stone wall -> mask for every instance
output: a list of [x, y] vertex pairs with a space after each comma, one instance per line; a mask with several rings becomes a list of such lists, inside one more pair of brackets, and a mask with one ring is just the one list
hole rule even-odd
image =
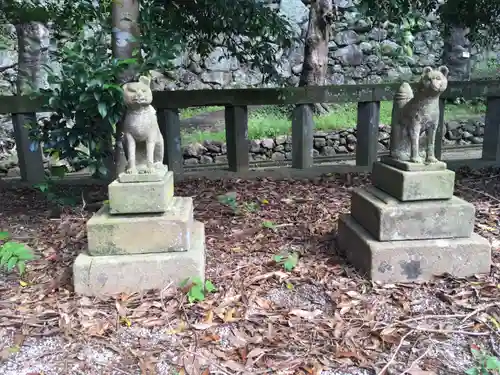
[[[374, 27], [356, 11], [353, 0], [335, 0], [342, 16], [334, 26], [334, 31], [329, 46], [329, 62], [328, 83], [333, 84], [377, 83], [399, 79], [410, 79], [421, 72], [423, 66], [440, 64], [444, 44], [437, 27], [438, 21], [434, 15], [429, 15], [427, 22], [414, 33], [414, 41], [413, 56], [402, 56], [400, 52], [401, 48], [394, 35], [386, 30]], [[174, 70], [167, 72], [154, 72], [154, 90], [191, 89], [238, 87], [261, 86], [262, 77], [261, 73], [241, 65], [236, 59], [223, 57], [225, 53], [224, 47], [217, 47], [209, 57], [202, 59], [195, 54], [185, 52], [174, 61]], [[307, 26], [309, 12], [306, 0], [265, 0], [272, 7], [289, 19], [297, 34], [304, 40]], [[299, 43], [287, 51], [281, 51], [279, 56], [280, 64], [278, 69], [282, 77], [286, 79], [289, 85], [297, 85], [302, 67], [303, 55], [303, 44]], [[15, 69], [4, 69], [17, 61], [15, 50], [0, 52], [0, 94], [12, 91], [15, 75]]]
[[[401, 47], [397, 42], [394, 35], [386, 30], [374, 27], [365, 19], [361, 18], [351, 0], [335, 0], [342, 13], [341, 19], [335, 24], [332, 39], [329, 44], [329, 61], [328, 84], [377, 83], [399, 79], [410, 79], [421, 72], [422, 68], [427, 65], [434, 66], [441, 63], [443, 43], [438, 30], [435, 17], [431, 15], [428, 20], [415, 35], [413, 56], [401, 56]], [[155, 89], [159, 90], [237, 87], [259, 86], [262, 78], [259, 71], [251, 71], [240, 65], [236, 59], [225, 57], [225, 50], [219, 46], [210, 57], [202, 60], [198, 56], [186, 53], [175, 61], [175, 71], [158, 74], [155, 79]], [[302, 67], [303, 55], [303, 44], [299, 43], [290, 50], [281, 52], [279, 71], [282, 77], [288, 80], [288, 85], [297, 85]], [[289, 18], [297, 33], [304, 40], [308, 19], [308, 7], [300, 0], [281, 0], [280, 4], [273, 4], [284, 16]]]
[[[354, 154], [357, 144], [357, 137], [356, 128], [348, 129], [328, 132], [318, 131], [314, 132], [313, 151], [314, 157]], [[467, 120], [445, 122], [446, 129], [443, 135], [443, 146], [451, 146], [479, 145], [483, 143], [484, 128], [484, 119], [471, 119]], [[290, 135], [281, 135], [274, 138], [269, 138], [250, 141], [249, 148], [250, 160], [255, 162], [268, 160], [275, 161], [291, 160], [292, 156], [291, 152], [292, 142]], [[227, 147], [224, 142], [207, 140], [202, 143], [195, 143], [187, 145], [183, 148], [184, 164], [189, 165], [219, 163], [227, 163]], [[378, 152], [389, 151], [390, 127], [382, 124], [379, 129], [378, 146]]]

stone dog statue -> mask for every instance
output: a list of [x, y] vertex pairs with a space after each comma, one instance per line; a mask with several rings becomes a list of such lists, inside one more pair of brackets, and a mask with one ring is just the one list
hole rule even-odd
[[391, 158], [402, 161], [409, 161], [415, 163], [423, 163], [419, 153], [419, 143], [421, 131], [426, 133], [426, 154], [425, 163], [434, 163], [438, 162], [434, 152], [435, 138], [439, 120], [439, 96], [447, 89], [449, 69], [445, 66], [442, 66], [435, 70], [430, 67], [425, 67], [414, 93], [410, 85], [406, 81], [401, 85], [395, 95], [392, 116], [390, 147], [390, 154]]
[[164, 147], [164, 141], [157, 122], [156, 111], [151, 104], [153, 97], [150, 85], [151, 81], [149, 77], [141, 76], [137, 82], [131, 82], [123, 85], [124, 101], [127, 108], [124, 119], [123, 128], [124, 137], [127, 147], [127, 160], [128, 164], [125, 172], [128, 174], [145, 173], [155, 173], [159, 168], [163, 167]]

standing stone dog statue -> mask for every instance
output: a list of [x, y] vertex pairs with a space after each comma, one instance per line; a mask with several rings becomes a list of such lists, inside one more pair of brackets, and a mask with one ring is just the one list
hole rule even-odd
[[449, 69], [445, 66], [442, 66], [435, 70], [430, 67], [424, 67], [420, 80], [414, 93], [410, 85], [406, 81], [401, 85], [395, 95], [394, 100], [392, 116], [390, 147], [390, 154], [391, 158], [402, 161], [409, 161], [415, 163], [423, 163], [419, 153], [419, 141], [421, 132], [425, 132], [426, 136], [426, 163], [434, 163], [439, 162], [434, 153], [435, 145], [435, 140], [439, 119], [439, 96], [447, 89]]
[[124, 119], [123, 130], [127, 148], [127, 160], [128, 164], [125, 172], [128, 174], [145, 173], [153, 173], [163, 166], [164, 148], [164, 142], [157, 120], [156, 111], [151, 104], [153, 97], [150, 85], [151, 81], [149, 77], [141, 76], [137, 82], [131, 82], [123, 85], [124, 99], [127, 110]]

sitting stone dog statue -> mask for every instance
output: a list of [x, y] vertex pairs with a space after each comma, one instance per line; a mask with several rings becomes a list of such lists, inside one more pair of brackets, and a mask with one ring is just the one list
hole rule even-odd
[[164, 148], [164, 141], [158, 125], [156, 111], [151, 104], [153, 98], [152, 91], [150, 87], [150, 78], [142, 75], [137, 82], [132, 82], [123, 84], [124, 100], [127, 110], [124, 119], [123, 130], [127, 148], [127, 164], [126, 174], [146, 173], [153, 173], [163, 166]]
[[422, 159], [419, 153], [419, 143], [421, 131], [426, 133], [426, 154], [425, 163], [438, 163], [435, 153], [435, 140], [439, 119], [439, 96], [447, 89], [449, 69], [445, 66], [441, 66], [436, 71], [430, 67], [425, 67], [414, 93], [410, 85], [406, 81], [401, 85], [394, 97], [391, 128], [390, 151], [391, 158], [402, 161], [409, 161], [415, 163], [423, 163]]

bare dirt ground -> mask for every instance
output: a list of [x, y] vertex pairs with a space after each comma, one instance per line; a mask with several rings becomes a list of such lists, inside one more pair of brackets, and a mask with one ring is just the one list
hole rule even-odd
[[[176, 285], [166, 285], [164, 289], [140, 295], [121, 295], [104, 300], [75, 296], [72, 291], [71, 266], [76, 254], [86, 248], [85, 223], [91, 213], [87, 210], [89, 203], [106, 199], [103, 187], [65, 189], [64, 193], [85, 198], [85, 203], [56, 215], [43, 195], [30, 189], [0, 188], [0, 230], [9, 230], [16, 240], [28, 243], [41, 258], [29, 264], [26, 276], [0, 273], [0, 375], [107, 374], [303, 374], [343, 375], [406, 374], [412, 375], [459, 374], [474, 366], [471, 347], [476, 345], [488, 353], [499, 356], [500, 329], [500, 255], [499, 250], [500, 170], [464, 171], [457, 172], [456, 194], [474, 203], [477, 211], [476, 231], [490, 240], [494, 248], [494, 264], [489, 274], [460, 279], [438, 274], [433, 282], [424, 284], [379, 285], [360, 277], [334, 249], [337, 215], [349, 211], [349, 191], [354, 187], [369, 183], [366, 175], [328, 176], [311, 180], [206, 181], [201, 179], [182, 182], [176, 186], [176, 195], [194, 197], [196, 218], [206, 224], [207, 277], [218, 288], [202, 302], [189, 304], [183, 291]], [[255, 208], [236, 214], [217, 200], [217, 195], [235, 191], [242, 207]], [[283, 251], [298, 252], [297, 267], [287, 272], [272, 256]]]

